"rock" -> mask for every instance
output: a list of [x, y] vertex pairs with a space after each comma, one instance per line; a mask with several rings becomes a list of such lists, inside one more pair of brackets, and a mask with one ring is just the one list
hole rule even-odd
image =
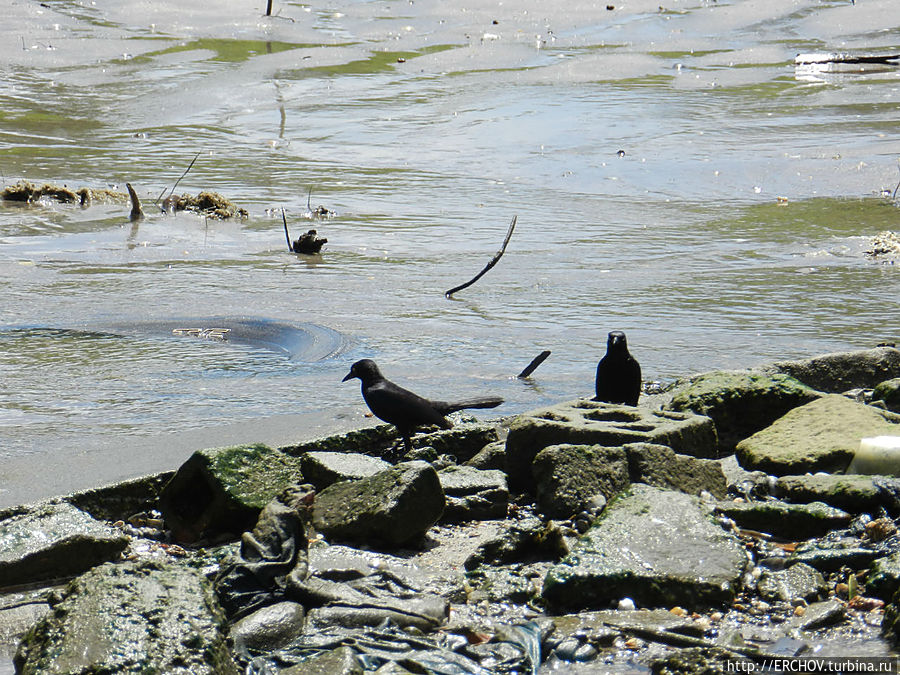
[[790, 410], [818, 398], [821, 394], [788, 375], [779, 373], [767, 374], [762, 372], [746, 370], [731, 371], [715, 371], [701, 374], [676, 384], [671, 392], [673, 398], [664, 408], [676, 411], [690, 411], [710, 418], [714, 421], [718, 437], [720, 453], [724, 455], [731, 454], [738, 442], [765, 428]]
[[532, 466], [538, 504], [541, 511], [552, 518], [565, 519], [589, 506], [593, 497], [599, 493], [608, 500], [629, 486], [627, 458], [624, 449], [593, 445], [552, 445], [541, 450], [534, 459]]
[[885, 608], [881, 629], [882, 635], [891, 642], [896, 647], [900, 646], [900, 591], [898, 591], [890, 602]]
[[850, 463], [863, 437], [900, 433], [900, 417], [890, 422], [885, 416], [890, 414], [869, 406], [856, 403], [842, 396], [832, 394], [792, 410], [765, 429], [740, 442], [736, 447], [736, 454], [741, 465], [746, 469], [759, 469], [775, 475], [792, 475], [818, 471], [843, 471]]
[[487, 445], [474, 456], [463, 464], [485, 470], [493, 469], [506, 470], [506, 460], [505, 441], [496, 441]]
[[873, 349], [822, 355], [811, 359], [776, 362], [764, 370], [768, 372], [785, 373], [819, 391], [833, 393], [838, 393], [857, 388], [871, 389], [881, 382], [893, 378], [900, 377], [900, 350], [889, 347], [880, 347]]
[[390, 469], [360, 480], [335, 483], [316, 495], [313, 510], [313, 523], [316, 530], [329, 537], [351, 541], [399, 545], [409, 543], [421, 537], [442, 515], [445, 505], [445, 499], [437, 473], [431, 465], [425, 462], [403, 462]]
[[726, 480], [728, 493], [742, 496], [748, 499], [753, 498], [761, 498], [769, 495], [775, 482], [775, 478], [761, 471], [748, 471], [742, 468], [733, 454], [718, 461]]
[[439, 471], [438, 475], [446, 500], [446, 505], [441, 521], [446, 523], [473, 520], [485, 520], [506, 518], [509, 499], [505, 472], [498, 470], [483, 470], [467, 466], [451, 466]]
[[533, 411], [517, 417], [510, 426], [506, 444], [507, 464], [511, 489], [534, 491], [531, 464], [537, 453], [547, 446], [565, 444], [615, 447], [630, 443], [645, 442], [667, 445], [677, 452], [693, 456], [712, 457], [716, 455], [717, 440], [712, 420], [697, 415], [608, 404], [584, 399], [580, 399]]
[[846, 611], [843, 603], [839, 600], [833, 598], [825, 601], [810, 604], [803, 615], [795, 618], [791, 622], [793, 626], [806, 630], [813, 630], [842, 621], [845, 617]]
[[364, 671], [353, 649], [347, 646], [341, 646], [336, 649], [316, 655], [305, 660], [301, 663], [279, 671], [280, 675], [363, 675]]
[[528, 517], [520, 520], [512, 521], [507, 529], [497, 535], [486, 540], [465, 560], [464, 568], [471, 571], [481, 565], [502, 565], [539, 560], [557, 560], [567, 553], [568, 551], [559, 528], [552, 524], [545, 524], [537, 517]]
[[698, 496], [704, 490], [721, 499], [727, 495], [725, 475], [720, 464], [717, 460], [701, 459], [677, 454], [668, 446], [645, 443], [623, 445], [628, 461], [629, 474], [631, 482], [640, 482], [666, 489], [672, 489]]
[[354, 480], [371, 476], [379, 472], [390, 468], [391, 464], [381, 459], [360, 453], [348, 453], [321, 451], [311, 451], [303, 454], [299, 457], [303, 480], [315, 486], [317, 490], [321, 490], [336, 482], [344, 480]]
[[163, 488], [175, 474], [174, 470], [157, 474], [133, 479], [110, 485], [78, 492], [63, 498], [69, 503], [98, 519], [111, 521], [126, 520], [131, 516], [147, 509], [149, 504], [155, 504]]
[[[443, 454], [452, 455], [460, 463], [471, 459], [485, 446], [499, 440], [497, 426], [469, 420], [475, 419], [455, 412], [450, 418], [457, 420], [451, 429], [415, 434], [412, 438], [412, 446], [417, 449], [430, 448], [435, 456]], [[304, 453], [318, 451], [349, 452], [357, 452], [377, 457], [384, 457], [397, 443], [398, 439], [395, 428], [391, 425], [378, 425], [378, 426], [327, 437], [295, 445], [280, 447], [283, 452], [297, 457]]]
[[305, 616], [304, 607], [298, 603], [287, 601], [282, 601], [262, 608], [239, 620], [232, 626], [229, 637], [233, 640], [236, 648], [247, 648], [263, 652], [275, 651], [287, 645], [302, 632]]
[[822, 574], [812, 567], [803, 563], [799, 563], [782, 570], [764, 570], [758, 581], [758, 590], [762, 598], [770, 602], [774, 601], [791, 602], [798, 598], [810, 602], [820, 597], [826, 592], [827, 588]]
[[173, 478], [164, 488], [160, 497], [160, 509], [175, 539], [188, 543], [222, 533], [237, 535], [253, 526], [262, 508], [288, 486], [302, 482], [299, 459], [261, 444], [198, 450], [180, 467]]
[[900, 376], [880, 383], [874, 388], [872, 395], [872, 401], [882, 401], [887, 409], [896, 413], [900, 413]]
[[552, 568], [545, 578], [543, 597], [553, 606], [559, 608], [602, 608], [626, 595], [642, 606], [701, 608], [728, 603], [733, 599], [747, 564], [747, 557], [739, 541], [716, 525], [709, 518], [697, 497], [634, 483], [629, 491], [613, 501], [585, 535], [575, 545], [570, 555]]
[[128, 545], [129, 539], [123, 532], [97, 520], [71, 505], [64, 503], [44, 503], [33, 507], [14, 510], [0, 522], [0, 587], [36, 582], [53, 578], [77, 575], [101, 563], [117, 558]]
[[470, 590], [467, 599], [467, 604], [473, 605], [484, 602], [497, 603], [513, 603], [523, 605], [534, 600], [540, 593], [540, 577], [537, 575], [537, 581], [522, 573], [524, 570], [484, 566], [468, 574], [467, 581]]
[[871, 476], [855, 475], [835, 475], [818, 474], [798, 476], [783, 476], [775, 482], [775, 495], [792, 502], [803, 503], [819, 501], [854, 514], [875, 511], [883, 506], [890, 506], [892, 501], [879, 487]]
[[742, 672], [755, 672], [757, 666], [751, 660], [738, 656], [733, 652], [714, 647], [708, 648], [695, 647], [677, 650], [664, 656], [656, 657], [650, 661], [650, 672], [654, 675], [711, 675], [715, 673], [725, 673], [734, 668]]
[[861, 547], [855, 538], [847, 538], [839, 540], [812, 540], [798, 546], [788, 559], [787, 564], [805, 563], [822, 572], [834, 572], [843, 567], [847, 567], [853, 570], [860, 570], [869, 566], [874, 560], [882, 555], [878, 551]]
[[716, 506], [716, 510], [735, 521], [740, 527], [758, 531], [795, 541], [823, 535], [831, 530], [847, 527], [852, 519], [850, 514], [820, 502], [813, 502], [806, 504], [790, 504], [772, 500], [739, 503], [735, 502], [721, 502]]
[[900, 551], [890, 555], [876, 559], [872, 564], [866, 579], [866, 593], [881, 599], [889, 603], [900, 587]]
[[25, 636], [16, 655], [17, 672], [27, 675], [41, 673], [190, 673], [194, 675], [236, 675], [238, 671], [226, 647], [225, 622], [209, 584], [200, 573], [176, 564], [145, 560], [102, 565], [73, 580], [51, 614], [34, 626]]

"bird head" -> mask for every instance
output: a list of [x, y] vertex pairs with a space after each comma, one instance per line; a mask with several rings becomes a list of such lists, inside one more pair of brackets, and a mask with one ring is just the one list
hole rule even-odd
[[350, 371], [342, 380], [342, 383], [354, 378], [358, 378], [364, 383], [373, 381], [381, 378], [382, 376], [375, 362], [369, 359], [364, 359], [356, 362], [352, 365]]
[[625, 332], [617, 331], [613, 331], [608, 334], [607, 350], [610, 352], [621, 351], [627, 352], [627, 342]]

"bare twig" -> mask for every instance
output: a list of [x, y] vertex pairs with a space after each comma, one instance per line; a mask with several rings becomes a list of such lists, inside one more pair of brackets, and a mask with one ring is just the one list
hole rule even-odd
[[293, 252], [293, 248], [288, 229], [285, 212], [283, 206], [281, 209], [284, 227], [285, 237], [286, 235], [287, 244], [289, 251]]
[[[894, 190], [892, 194], [892, 201], [896, 200], [897, 193], [900, 188], [900, 181], [898, 181], [898, 183]], [[900, 168], [900, 166], [897, 167]]]
[[456, 292], [464, 289], [472, 285], [476, 282], [497, 263], [504, 253], [514, 231], [517, 219], [517, 216], [514, 216], [509, 226], [506, 236], [500, 249], [483, 269], [473, 278], [469, 281], [463, 284], [453, 288], [445, 292], [445, 297], [450, 298]]
[[545, 350], [532, 360], [528, 366], [517, 376], [519, 379], [523, 379], [527, 378], [548, 358], [551, 353], [549, 350]]
[[[183, 173], [175, 183], [172, 188], [170, 192], [170, 196], [173, 194], [179, 182], [185, 177], [201, 154], [202, 153], [198, 152]], [[157, 205], [160, 199], [166, 190], [164, 189], [157, 198], [154, 203], [154, 205]]]

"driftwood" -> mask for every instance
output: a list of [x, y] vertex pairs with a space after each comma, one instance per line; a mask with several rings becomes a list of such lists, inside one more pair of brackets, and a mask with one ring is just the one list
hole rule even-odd
[[483, 269], [473, 278], [469, 281], [453, 288], [445, 292], [445, 297], [450, 298], [453, 294], [474, 284], [498, 262], [504, 253], [514, 231], [518, 216], [514, 216], [510, 224], [505, 238], [501, 247], [498, 251]]
[[126, 183], [126, 187], [131, 201], [132, 209], [130, 213], [130, 221], [134, 222], [135, 221], [143, 220], [145, 216], [142, 210], [141, 203], [136, 192], [130, 183]]
[[545, 350], [532, 360], [528, 366], [516, 377], [522, 379], [528, 378], [550, 355], [552, 351]]

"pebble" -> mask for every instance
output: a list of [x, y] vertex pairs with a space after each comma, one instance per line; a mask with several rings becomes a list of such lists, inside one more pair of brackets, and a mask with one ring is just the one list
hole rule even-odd
[[618, 609], [622, 611], [630, 611], [635, 609], [635, 605], [634, 601], [630, 598], [626, 598], [621, 599], [618, 604]]

